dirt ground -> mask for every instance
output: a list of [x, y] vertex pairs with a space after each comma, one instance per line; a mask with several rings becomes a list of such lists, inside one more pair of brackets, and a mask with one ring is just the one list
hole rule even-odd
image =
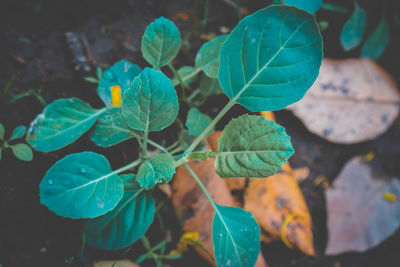
[[[127, 59], [142, 67], [147, 65], [140, 54], [140, 38], [147, 24], [161, 15], [174, 20], [185, 39], [190, 40], [190, 47], [185, 45], [174, 64], [178, 66], [193, 64], [194, 56], [203, 41], [200, 37], [202, 33], [219, 32], [220, 26], [233, 27], [238, 21], [236, 11], [221, 1], [211, 1], [209, 20], [204, 31], [199, 27], [193, 30], [193, 18], [197, 16], [202, 19], [203, 1], [182, 0], [178, 1], [156, 0], [97, 1], [27, 0], [3, 0], [0, 9], [0, 92], [14, 74], [16, 78], [12, 84], [7, 99], [31, 88], [40, 88], [47, 104], [58, 98], [76, 96], [98, 108], [103, 106], [96, 93], [96, 85], [84, 81], [83, 77], [95, 75], [95, 65], [108, 66], [121, 59]], [[63, 150], [50, 153], [35, 153], [33, 162], [26, 163], [18, 160], [6, 150], [0, 163], [0, 266], [84, 266], [94, 260], [124, 257], [135, 260], [144, 251], [139, 241], [128, 251], [106, 252], [87, 247], [83, 251], [80, 230], [80, 221], [61, 218], [50, 212], [39, 203], [38, 186], [47, 169], [56, 161], [69, 153], [89, 150], [105, 154], [114, 169], [137, 157], [136, 144], [132, 141], [107, 149], [98, 148], [91, 143], [89, 137], [85, 136]], [[322, 173], [332, 182], [346, 161], [355, 156], [373, 151], [375, 155], [375, 164], [390, 174], [400, 176], [400, 117], [395, 121], [388, 131], [375, 140], [355, 145], [339, 145], [330, 143], [308, 132], [304, 125], [288, 111], [276, 112], [277, 121], [286, 128], [293, 141], [296, 153], [290, 160], [293, 167], [310, 167], [310, 175], [301, 186], [313, 219], [314, 242], [318, 255], [314, 259], [288, 248], [280, 241], [261, 245], [269, 267], [297, 266], [335, 266], [351, 267], [378, 266], [400, 266], [400, 231], [377, 247], [363, 253], [349, 253], [334, 257], [327, 257], [323, 255], [327, 239], [325, 199], [323, 189], [315, 186], [313, 182]], [[28, 125], [44, 106], [34, 97], [28, 97], [6, 107], [2, 103], [0, 109], [0, 120], [8, 132], [18, 125]], [[322, 10], [317, 16], [329, 21], [329, 28], [323, 33], [325, 56], [334, 58], [357, 57], [360, 51], [345, 53], [340, 46], [339, 39], [340, 29], [348, 15], [333, 14]], [[65, 32], [73, 32], [82, 36], [82, 43], [86, 50], [85, 54], [91, 67], [90, 71], [76, 70], [77, 65], [65, 37]], [[400, 45], [399, 40], [393, 38], [379, 63], [392, 74], [399, 85], [400, 63], [397, 50]], [[162, 193], [156, 193], [156, 199], [165, 203], [160, 210], [165, 228], [171, 230], [172, 237], [177, 240], [180, 233], [178, 220], [171, 214], [172, 206]], [[169, 266], [209, 266], [191, 250], [181, 260], [169, 262]], [[164, 238], [159, 221], [155, 220], [147, 235], [153, 245]], [[252, 12], [267, 5], [269, 1], [248, 1], [243, 7]], [[360, 1], [371, 14], [382, 9], [378, 1]], [[170, 129], [153, 137], [159, 140], [173, 141], [174, 131]], [[238, 106], [217, 126], [221, 128], [230, 118], [244, 112]], [[223, 96], [207, 102], [210, 106], [227, 100]], [[352, 8], [352, 4], [342, 0], [344, 6]], [[379, 16], [370, 18], [371, 24], [378, 20]], [[148, 261], [142, 266], [153, 266], [153, 262]]]

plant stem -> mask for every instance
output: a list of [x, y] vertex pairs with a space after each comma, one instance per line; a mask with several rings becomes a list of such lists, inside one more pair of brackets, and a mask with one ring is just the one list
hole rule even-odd
[[120, 168], [115, 170], [111, 173], [110, 172], [110, 176], [112, 175], [121, 173], [133, 168], [137, 166], [144, 161], [142, 159], [138, 159], [134, 161], [129, 164], [126, 165]]
[[[196, 75], [200, 72], [202, 71], [200, 70], [202, 69], [198, 68], [196, 69], [191, 73], [190, 73], [187, 75], [182, 77], [181, 75], [181, 78], [184, 83], [185, 82], [187, 81]], [[175, 86], [179, 85], [179, 81], [172, 84], [174, 85]]]
[[183, 150], [180, 146], [170, 151], [169, 152], [171, 155], [184, 150], [184, 148]]
[[204, 15], [202, 23], [202, 30], [204, 31], [207, 24], [208, 19], [209, 5], [209, 0], [206, 0], [205, 4]]
[[182, 99], [185, 100], [186, 98], [185, 93], [185, 89], [184, 84], [181, 77], [178, 72], [171, 63], [168, 63], [168, 66], [174, 74], [175, 76], [178, 80], [181, 87], [181, 89]]
[[213, 120], [208, 126], [207, 128], [203, 130], [203, 131], [193, 142], [185, 151], [186, 154], [188, 154], [192, 152], [198, 145], [201, 141], [215, 126], [222, 117], [236, 104], [236, 98], [232, 98], [227, 104], [217, 115]]
[[142, 149], [143, 155], [141, 156], [145, 157], [147, 154], [147, 150], [148, 136], [149, 132], [150, 131], [146, 130], [144, 132], [143, 140]]
[[215, 202], [212, 198], [207, 189], [203, 183], [197, 175], [186, 162], [184, 165], [185, 167], [198, 184], [201, 189], [206, 196], [212, 206], [218, 215], [219, 216], [221, 216]]

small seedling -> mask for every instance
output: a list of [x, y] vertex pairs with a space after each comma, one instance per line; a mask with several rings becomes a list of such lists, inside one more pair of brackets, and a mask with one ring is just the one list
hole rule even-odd
[[0, 122], [0, 161], [2, 158], [2, 151], [8, 148], [9, 148], [13, 151], [14, 156], [23, 161], [31, 161], [33, 158], [33, 154], [32, 150], [27, 144], [23, 143], [15, 143], [15, 140], [23, 138], [25, 136], [26, 128], [25, 126], [18, 126], [14, 129], [10, 138], [9, 139], [5, 139], [5, 130], [4, 126]]
[[[215, 203], [204, 184], [188, 164], [191, 159], [204, 160], [215, 157], [215, 169], [221, 178], [234, 177], [267, 177], [275, 174], [294, 152], [290, 139], [282, 126], [261, 116], [246, 114], [233, 119], [226, 125], [218, 142], [219, 152], [204, 151], [203, 139], [211, 133], [215, 126], [232, 107], [238, 104], [253, 112], [268, 110], [279, 110], [301, 99], [317, 77], [322, 59], [322, 40], [314, 15], [294, 7], [276, 5], [262, 9], [245, 18], [227, 35], [220, 36], [204, 44], [196, 56], [195, 65], [176, 70], [171, 63], [180, 50], [181, 40], [179, 31], [173, 22], [163, 17], [157, 19], [147, 27], [143, 36], [141, 49], [144, 58], [152, 67], [142, 68], [125, 60], [120, 61], [104, 72], [98, 86], [98, 95], [105, 104], [104, 108], [96, 109], [76, 98], [57, 100], [47, 106], [30, 125], [26, 139], [36, 151], [49, 152], [68, 146], [89, 130], [89, 137], [97, 146], [108, 147], [133, 138], [137, 140], [141, 151], [139, 157], [130, 163], [113, 171], [104, 155], [87, 151], [71, 154], [56, 162], [47, 172], [40, 185], [40, 202], [60, 216], [77, 219], [86, 219], [83, 228], [87, 242], [94, 247], [112, 250], [128, 247], [142, 237], [152, 223], [156, 209], [152, 195], [153, 188], [160, 183], [170, 183], [177, 167], [184, 166], [194, 178], [215, 210], [212, 238], [216, 263], [220, 266], [254, 266], [260, 250], [260, 227], [251, 213], [240, 208], [223, 206]], [[223, 92], [230, 100], [213, 119], [201, 111], [201, 103], [205, 98]], [[149, 138], [149, 133], [165, 129], [176, 121], [182, 129], [176, 136], [176, 142], [170, 146], [164, 146]], [[177, 117], [180, 104], [190, 107], [184, 126]], [[161, 71], [167, 66], [175, 74], [172, 80]], [[199, 89], [192, 91], [189, 85], [195, 83], [201, 73]]]

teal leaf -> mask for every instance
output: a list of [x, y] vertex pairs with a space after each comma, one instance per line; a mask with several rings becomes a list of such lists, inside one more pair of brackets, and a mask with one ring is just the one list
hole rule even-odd
[[37, 116], [30, 126], [25, 140], [37, 151], [46, 152], [53, 151], [62, 148], [76, 140], [92, 127], [101, 113], [105, 112], [105, 109], [96, 110], [92, 108], [84, 102], [76, 98], [71, 98], [67, 99], [59, 99], [46, 106], [42, 113]]
[[[187, 85], [195, 81], [197, 77], [198, 72], [196, 72], [196, 68], [195, 68], [191, 66], [182, 66], [178, 71], [178, 73], [180, 76], [184, 85]], [[173, 84], [179, 84], [179, 79], [176, 77], [175, 76], [172, 80]]]
[[150, 68], [145, 68], [140, 75], [134, 79], [130, 87], [124, 94], [122, 106], [122, 114], [124, 119], [131, 128], [144, 131], [159, 131], [172, 124], [177, 116], [179, 107], [177, 94], [170, 79], [161, 72]]
[[246, 267], [250, 267], [254, 266], [257, 260], [260, 249], [260, 229], [258, 224], [251, 213], [240, 208], [234, 207], [228, 207], [217, 205], [217, 209], [216, 214], [213, 220], [212, 235], [215, 259], [218, 266]]
[[221, 35], [209, 41], [202, 45], [196, 56], [195, 61], [195, 67], [202, 69], [204, 73], [208, 76], [212, 78], [217, 78], [218, 75], [220, 50], [223, 43], [227, 38], [227, 35]]
[[[188, 113], [186, 121], [186, 125], [189, 131], [189, 134], [193, 136], [198, 137], [208, 126], [212, 121], [212, 119], [208, 116], [202, 113], [196, 108], [191, 108]], [[205, 137], [207, 137], [213, 130], [213, 129], [209, 131]]]
[[284, 0], [285, 3], [290, 6], [295, 6], [300, 9], [302, 9], [309, 12], [309, 13], [313, 14], [320, 9], [323, 4], [323, 1], [321, 0]]
[[84, 225], [84, 232], [88, 243], [94, 247], [109, 250], [117, 250], [131, 245], [143, 236], [153, 221], [155, 212], [155, 207], [153, 198], [150, 192], [142, 190], [138, 184], [137, 187], [125, 192], [123, 198], [113, 210], [106, 214], [97, 218], [87, 220]]
[[26, 130], [26, 127], [21, 125], [19, 126], [18, 126], [13, 130], [12, 135], [10, 139], [11, 140], [22, 138], [25, 134]]
[[4, 148], [0, 147], [0, 160], [2, 160], [2, 153], [3, 149]]
[[33, 153], [31, 148], [26, 144], [20, 143], [21, 144], [12, 145], [11, 148], [14, 155], [16, 157], [21, 160], [26, 161], [31, 161], [33, 158]]
[[99, 116], [97, 121], [95, 125], [92, 129], [89, 134], [91, 140], [97, 145], [103, 147], [109, 147], [117, 144], [134, 137], [135, 130], [130, 129], [122, 119], [121, 114], [121, 108], [113, 108], [108, 110], [104, 113]]
[[219, 83], [217, 79], [208, 77], [207, 75], [202, 75], [200, 79], [200, 83], [199, 86], [201, 94], [206, 97], [213, 95], [221, 94], [222, 92], [222, 90]]
[[251, 115], [246, 114], [230, 121], [223, 131], [221, 136], [218, 141], [219, 151], [216, 158], [216, 171], [222, 178], [229, 177], [267, 177], [273, 175], [281, 169], [282, 164], [286, 163], [288, 159], [294, 152], [289, 136], [285, 133], [285, 129], [273, 121], [270, 121], [261, 116]]
[[342, 30], [341, 35], [341, 44], [345, 51], [351, 50], [358, 46], [361, 42], [363, 37], [366, 26], [366, 22], [367, 18], [365, 11], [359, 6], [357, 2], [355, 2], [355, 9], [352, 15], [346, 22]]
[[157, 69], [171, 62], [176, 56], [180, 50], [181, 40], [180, 34], [178, 29], [173, 22], [169, 20], [164, 17], [160, 17], [148, 25], [142, 37], [141, 45], [141, 49], [143, 56], [147, 62]]
[[125, 60], [121, 60], [116, 63], [111, 67], [104, 72], [98, 86], [97, 92], [99, 96], [104, 103], [106, 107], [110, 108], [113, 107], [112, 103], [111, 88], [116, 85], [120, 86], [121, 90], [121, 96], [123, 96], [124, 92], [130, 85], [132, 81], [141, 71], [140, 67], [130, 62]]
[[389, 42], [389, 28], [384, 18], [380, 21], [380, 22], [377, 27], [373, 32], [368, 38], [364, 44], [362, 48], [361, 55], [361, 57], [366, 57], [370, 58], [374, 60], [377, 60], [385, 50]]
[[162, 182], [169, 183], [171, 180], [175, 172], [175, 161], [170, 155], [166, 154], [160, 154], [148, 161], [143, 162], [140, 166], [137, 173], [136, 179], [139, 184], [143, 187], [147, 189], [151, 188], [157, 184]]
[[256, 12], [245, 18], [236, 26], [222, 46], [220, 54], [219, 82], [224, 92], [233, 102], [237, 102], [253, 112], [265, 110], [279, 110], [301, 99], [313, 83], [318, 75], [323, 55], [321, 35], [314, 17], [305, 11], [289, 6], [270, 6]]
[[0, 140], [4, 140], [5, 133], [5, 129], [2, 123], [0, 123]]
[[118, 175], [113, 172], [107, 159], [102, 155], [92, 152], [83, 152], [71, 154], [56, 162], [47, 172], [40, 184], [40, 200], [42, 204], [55, 213], [60, 216], [76, 219], [83, 218], [93, 218], [104, 214], [111, 210], [116, 206], [123, 196], [123, 184]]

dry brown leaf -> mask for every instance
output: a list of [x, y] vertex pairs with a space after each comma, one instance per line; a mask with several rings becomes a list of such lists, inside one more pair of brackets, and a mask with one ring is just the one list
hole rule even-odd
[[332, 187], [326, 190], [328, 229], [328, 241], [326, 254], [333, 255], [351, 251], [363, 251], [376, 246], [395, 232], [398, 228], [400, 224], [400, 179], [393, 177], [388, 177], [382, 174], [377, 173], [371, 169], [370, 163], [365, 162], [361, 156], [354, 158], [348, 162], [334, 182]]
[[392, 77], [381, 67], [373, 61], [366, 59], [348, 59], [344, 60], [324, 59], [317, 80], [302, 100], [288, 107], [296, 116], [300, 118], [310, 131], [332, 142], [350, 144], [373, 139], [385, 132], [396, 118], [399, 112], [400, 94]]
[[244, 199], [244, 208], [252, 213], [263, 229], [268, 233], [271, 238], [276, 240], [281, 239], [283, 229], [282, 227], [289, 216], [296, 216], [289, 221], [283, 235], [285, 236], [289, 243], [296, 247], [304, 253], [308, 255], [315, 255], [313, 243], [313, 236], [311, 228], [312, 223], [310, 215], [306, 204], [297, 182], [291, 174], [282, 172], [265, 179], [254, 178], [250, 180], [250, 183], [245, 192]]
[[114, 260], [116, 261], [102, 261], [94, 262], [93, 265], [95, 267], [140, 267], [139, 265], [128, 260], [118, 260], [120, 261]]
[[[183, 230], [186, 232], [200, 232], [200, 242], [208, 252], [207, 253], [199, 247], [195, 247], [196, 251], [204, 258], [212, 264], [215, 265], [213, 257], [212, 232], [212, 222], [215, 212], [202, 191], [185, 167], [182, 166], [177, 169], [172, 186], [173, 195], [172, 200], [176, 210], [179, 210], [184, 223]], [[234, 200], [225, 182], [219, 177], [215, 171], [215, 160], [211, 159], [207, 161], [195, 162], [189, 162], [190, 167], [192, 168], [202, 181], [217, 204], [227, 206], [234, 206]], [[256, 265], [258, 267], [265, 267], [266, 265], [260, 252]]]

